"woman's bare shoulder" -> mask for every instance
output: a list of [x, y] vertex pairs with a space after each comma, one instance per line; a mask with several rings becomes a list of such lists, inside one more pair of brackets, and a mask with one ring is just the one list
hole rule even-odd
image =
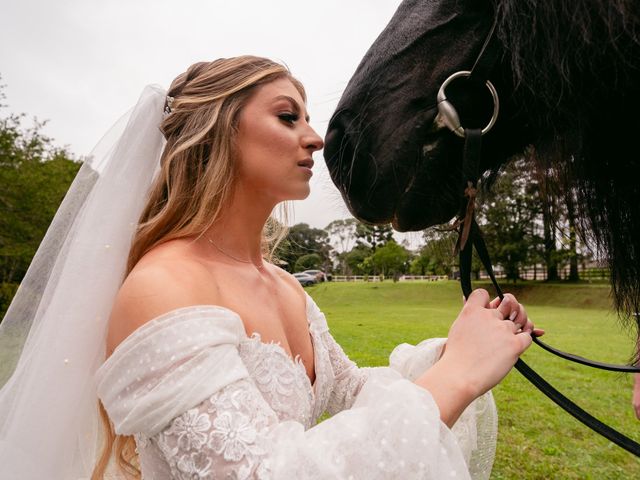
[[130, 334], [142, 325], [164, 313], [186, 306], [218, 303], [218, 299], [215, 278], [211, 270], [186, 253], [178, 244], [175, 249], [171, 246], [162, 246], [146, 254], [127, 276], [116, 296], [109, 321], [109, 329], [107, 341], [107, 349], [109, 353]]
[[270, 264], [272, 268], [272, 272], [276, 275], [292, 290], [298, 295], [303, 298], [306, 298], [305, 292], [299, 281], [290, 273], [283, 269], [277, 266]]

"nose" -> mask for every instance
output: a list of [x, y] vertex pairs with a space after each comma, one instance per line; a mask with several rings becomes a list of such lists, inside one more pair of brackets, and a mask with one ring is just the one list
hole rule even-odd
[[308, 130], [302, 138], [303, 147], [310, 152], [314, 152], [320, 150], [324, 147], [324, 143], [321, 137], [309, 126]]

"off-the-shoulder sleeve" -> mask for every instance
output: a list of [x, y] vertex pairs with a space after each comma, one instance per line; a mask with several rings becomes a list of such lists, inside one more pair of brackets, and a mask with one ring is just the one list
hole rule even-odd
[[156, 446], [175, 479], [235, 478], [290, 479], [380, 479], [413, 478], [417, 479], [470, 478], [463, 455], [453, 434], [440, 420], [438, 408], [428, 392], [405, 379], [393, 369], [377, 369], [362, 387], [352, 407], [305, 431], [303, 424], [293, 421], [280, 421], [246, 371], [237, 350], [239, 339], [244, 336], [239, 318], [224, 310], [203, 310], [195, 316], [192, 310], [179, 311], [146, 325], [120, 345], [98, 373], [98, 392], [119, 434], [136, 434]]
[[97, 393], [114, 425], [116, 433], [126, 435], [141, 433], [151, 436], [160, 431], [174, 418], [226, 386], [249, 376], [245, 366], [238, 354], [238, 344], [246, 336], [240, 316], [225, 308], [213, 306], [192, 306], [171, 311], [148, 322], [124, 340], [96, 373]]

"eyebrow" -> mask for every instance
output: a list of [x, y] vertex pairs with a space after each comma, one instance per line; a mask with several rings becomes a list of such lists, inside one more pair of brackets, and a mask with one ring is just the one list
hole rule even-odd
[[[275, 96], [274, 101], [283, 100], [285, 100], [291, 103], [294, 108], [299, 112], [302, 110], [300, 106], [296, 100], [294, 98], [287, 95], [280, 95], [276, 97]], [[310, 116], [306, 115], [305, 119], [307, 123], [308, 122], [310, 121]]]

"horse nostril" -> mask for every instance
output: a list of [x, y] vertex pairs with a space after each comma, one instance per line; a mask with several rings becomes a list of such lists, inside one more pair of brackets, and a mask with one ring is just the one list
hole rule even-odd
[[335, 156], [338, 149], [337, 146], [340, 142], [343, 136], [342, 128], [339, 127], [332, 122], [329, 126], [325, 137], [324, 144], [324, 153], [325, 159], [328, 165], [332, 162]]
[[325, 139], [324, 154], [325, 160], [331, 176], [336, 184], [346, 186], [348, 182], [347, 179], [351, 171], [352, 167], [354, 151], [351, 140], [353, 134], [345, 132], [344, 126], [348, 120], [345, 113], [341, 112], [334, 115], [330, 122]]

